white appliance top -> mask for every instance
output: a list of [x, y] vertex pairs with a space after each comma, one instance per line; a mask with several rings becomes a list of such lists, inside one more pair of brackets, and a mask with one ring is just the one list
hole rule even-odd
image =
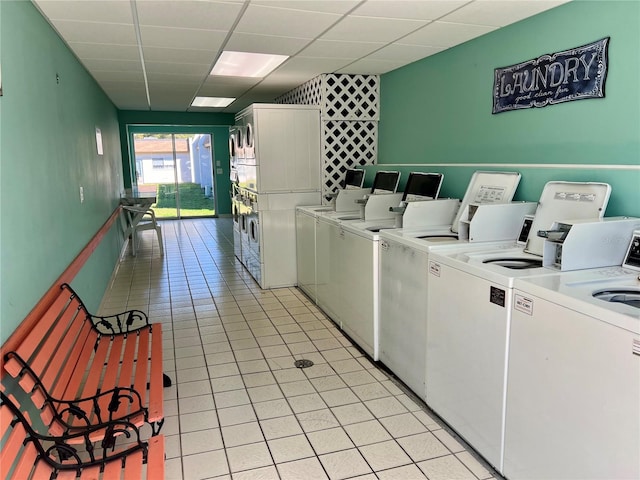
[[515, 288], [523, 293], [520, 305], [515, 307], [526, 312], [528, 310], [535, 312], [535, 299], [529, 296], [542, 298], [574, 311], [590, 316], [640, 335], [640, 308], [620, 302], [611, 302], [593, 297], [594, 293], [606, 290], [626, 290], [635, 291], [640, 296], [640, 272], [621, 267], [604, 267], [595, 269], [558, 273], [548, 276], [516, 280]]
[[380, 232], [399, 228], [395, 226], [395, 219], [389, 219], [385, 220], [360, 221], [341, 221], [340, 225], [344, 230], [375, 241], [379, 239]]
[[[525, 278], [542, 275], [552, 275], [558, 272], [542, 266], [541, 257], [523, 252], [522, 247], [513, 242], [507, 242], [496, 246], [494, 245], [479, 249], [470, 244], [468, 249], [460, 249], [452, 252], [444, 251], [435, 251], [432, 258], [434, 262], [445, 265], [464, 271], [477, 277], [486, 279], [493, 283], [508, 288], [513, 288], [515, 278]], [[510, 268], [497, 263], [484, 263], [502, 259], [506, 265], [513, 265], [517, 268]]]
[[458, 225], [461, 216], [466, 209], [466, 206], [471, 203], [504, 203], [512, 201], [521, 178], [521, 174], [516, 172], [492, 172], [476, 171], [471, 178], [459, 209], [451, 226], [451, 231], [458, 233]]
[[456, 234], [452, 233], [449, 225], [425, 227], [425, 228], [406, 229], [380, 230], [380, 239], [397, 242], [419, 251], [429, 252], [437, 248], [460, 248], [464, 247], [471, 248], [468, 240], [459, 240]]
[[531, 228], [523, 251], [543, 257], [544, 238], [537, 236], [538, 230], [549, 230], [555, 222], [564, 220], [597, 219], [603, 217], [611, 194], [611, 186], [605, 183], [591, 182], [575, 182], [551, 181], [546, 184], [540, 197]]

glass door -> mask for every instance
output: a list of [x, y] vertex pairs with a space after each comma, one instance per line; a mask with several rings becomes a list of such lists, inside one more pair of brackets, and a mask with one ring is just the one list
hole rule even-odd
[[159, 218], [177, 218], [215, 216], [214, 165], [212, 142], [212, 135], [208, 133], [160, 133], [156, 131], [135, 133], [131, 135], [135, 162], [132, 162], [132, 184], [137, 185], [138, 192], [155, 193], [157, 201], [152, 207]]

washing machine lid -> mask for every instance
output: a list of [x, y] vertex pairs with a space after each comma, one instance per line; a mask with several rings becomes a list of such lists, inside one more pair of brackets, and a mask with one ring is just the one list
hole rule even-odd
[[512, 201], [521, 178], [521, 174], [517, 172], [494, 172], [476, 171], [471, 178], [459, 209], [453, 221], [451, 228], [452, 233], [458, 233], [458, 226], [460, 219], [469, 203], [506, 203]]
[[610, 197], [611, 188], [609, 184], [597, 182], [577, 182], [551, 181], [546, 184], [540, 197], [538, 204], [525, 246], [523, 251], [543, 257], [544, 238], [537, 236], [538, 230], [549, 230], [555, 222], [570, 219], [580, 220], [587, 219], [598, 219], [603, 217]]

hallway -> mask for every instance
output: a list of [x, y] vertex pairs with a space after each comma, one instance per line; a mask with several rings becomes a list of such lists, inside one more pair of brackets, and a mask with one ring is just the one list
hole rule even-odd
[[[233, 255], [231, 218], [162, 221], [166, 256], [160, 258], [154, 232], [142, 232], [137, 258], [127, 253], [120, 264], [115, 280], [102, 301], [102, 315], [135, 308], [148, 312], [151, 322], [163, 322], [165, 371], [175, 383], [165, 390], [166, 479], [190, 480], [211, 478], [307, 480], [318, 479], [421, 479], [440, 480], [493, 478], [494, 472], [456, 440], [426, 408], [358, 350], [297, 288], [262, 290]], [[303, 369], [293, 366], [297, 359], [311, 359], [313, 366]]]

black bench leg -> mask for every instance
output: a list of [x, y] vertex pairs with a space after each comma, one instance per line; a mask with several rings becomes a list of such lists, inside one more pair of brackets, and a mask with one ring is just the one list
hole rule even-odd
[[170, 377], [163, 373], [163, 387], [166, 388], [171, 386], [172, 385], [172, 381], [170, 378]]

